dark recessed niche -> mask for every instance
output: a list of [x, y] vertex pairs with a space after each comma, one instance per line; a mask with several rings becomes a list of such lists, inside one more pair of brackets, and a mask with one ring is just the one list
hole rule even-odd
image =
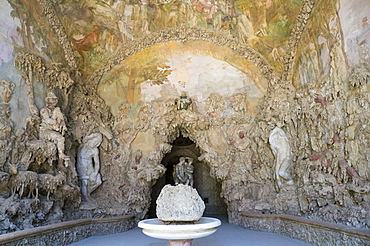
[[188, 146], [194, 144], [194, 142], [188, 138], [184, 137], [181, 134], [179, 137], [175, 139], [172, 143], [173, 146]]

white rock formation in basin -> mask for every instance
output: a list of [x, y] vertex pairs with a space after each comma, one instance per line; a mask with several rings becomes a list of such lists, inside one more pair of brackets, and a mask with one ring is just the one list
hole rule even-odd
[[160, 194], [156, 202], [157, 206], [156, 212], [159, 220], [167, 222], [187, 222], [198, 221], [202, 216], [205, 209], [205, 205], [203, 201], [196, 190], [190, 186], [180, 184], [176, 186], [167, 185], [162, 189]]

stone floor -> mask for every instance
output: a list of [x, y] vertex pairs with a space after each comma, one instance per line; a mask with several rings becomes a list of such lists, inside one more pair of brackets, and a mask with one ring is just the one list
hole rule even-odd
[[[309, 246], [310, 244], [294, 239], [277, 234], [272, 233], [260, 232], [243, 229], [242, 227], [231, 224], [228, 223], [226, 217], [220, 216], [209, 216], [212, 217], [217, 217], [222, 220], [222, 224], [215, 233], [207, 237], [193, 240], [193, 246], [273, 246]], [[165, 240], [151, 238], [143, 234], [140, 228], [137, 227], [127, 232], [103, 236], [94, 236], [72, 244], [70, 246], [99, 246], [103, 245], [114, 246], [167, 246], [168, 242]]]

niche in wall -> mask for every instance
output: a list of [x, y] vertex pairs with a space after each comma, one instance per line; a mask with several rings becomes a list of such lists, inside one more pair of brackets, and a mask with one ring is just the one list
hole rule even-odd
[[188, 138], [185, 138], [181, 136], [173, 141], [172, 146], [172, 150], [163, 158], [162, 163], [167, 169], [165, 175], [158, 179], [156, 184], [153, 186], [151, 198], [152, 198], [151, 205], [149, 211], [149, 217], [153, 218], [156, 217], [156, 201], [162, 188], [168, 184], [174, 185], [173, 174], [173, 166], [179, 162], [180, 157], [189, 157], [193, 159], [194, 173], [193, 172], [194, 180], [194, 187], [204, 201], [206, 206], [204, 215], [217, 214], [227, 214], [227, 207], [220, 195], [221, 191], [221, 184], [215, 179], [210, 176], [210, 169], [208, 165], [198, 160], [200, 153], [195, 143]]

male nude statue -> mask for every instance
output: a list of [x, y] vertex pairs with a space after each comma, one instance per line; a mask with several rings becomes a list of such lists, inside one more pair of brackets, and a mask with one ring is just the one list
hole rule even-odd
[[78, 175], [81, 182], [81, 192], [83, 201], [90, 201], [90, 194], [98, 187], [102, 184], [102, 180], [101, 176], [99, 172], [100, 168], [99, 150], [98, 148], [102, 141], [102, 133], [93, 133], [83, 139], [83, 143], [81, 145], [78, 150], [77, 159], [77, 167], [76, 165]]

